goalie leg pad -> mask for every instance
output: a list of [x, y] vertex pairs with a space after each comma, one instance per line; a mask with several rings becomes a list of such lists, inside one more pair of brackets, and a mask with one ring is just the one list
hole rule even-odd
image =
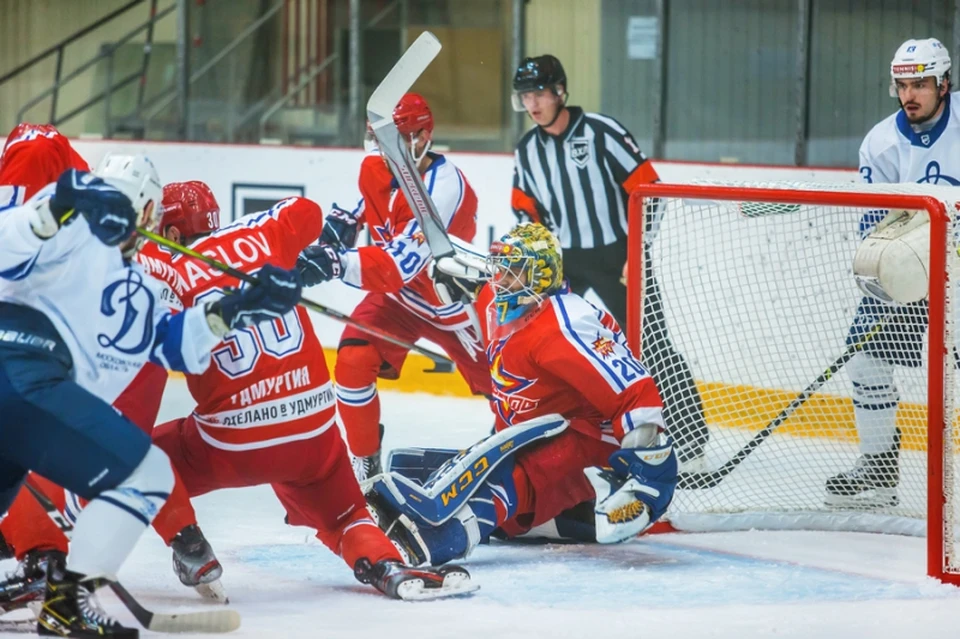
[[449, 460], [441, 467], [422, 485], [396, 472], [383, 473], [371, 479], [368, 486], [395, 510], [407, 515], [414, 521], [424, 521], [436, 526], [450, 519], [474, 494], [486, 482], [486, 478], [494, 476], [492, 472], [501, 462], [514, 456], [517, 451], [536, 441], [554, 436], [564, 431], [570, 423], [560, 415], [550, 414], [505, 429], [477, 443]]
[[385, 470], [395, 472], [415, 481], [421, 485], [427, 482], [431, 475], [461, 451], [455, 449], [432, 448], [403, 448], [390, 450], [383, 465]]
[[639, 535], [660, 518], [666, 511], [672, 499], [678, 480], [678, 460], [670, 442], [663, 447], [626, 449], [614, 452], [609, 459], [612, 468], [589, 467], [583, 470], [597, 494], [595, 509], [597, 542], [602, 543], [616, 543]]
[[380, 525], [413, 565], [437, 565], [468, 556], [479, 543], [488, 539], [501, 523], [516, 513], [518, 501], [513, 475], [514, 464], [512, 459], [498, 466], [468, 501], [450, 519], [439, 525], [433, 525], [421, 519], [416, 519], [395, 511], [377, 495], [371, 495], [371, 506]]

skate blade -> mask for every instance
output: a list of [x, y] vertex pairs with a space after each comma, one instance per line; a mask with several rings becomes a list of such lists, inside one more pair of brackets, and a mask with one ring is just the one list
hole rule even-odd
[[228, 604], [229, 600], [221, 581], [218, 579], [212, 582], [203, 584], [199, 584], [194, 587], [197, 593], [201, 595], [204, 599], [223, 604]]
[[37, 621], [34, 619], [27, 619], [9, 620], [0, 618], [0, 634], [10, 633], [25, 634], [36, 634], [37, 630]]
[[893, 488], [877, 488], [855, 495], [834, 495], [827, 493], [824, 500], [825, 505], [829, 508], [867, 511], [893, 507], [899, 505], [897, 489]]
[[465, 596], [479, 590], [480, 586], [472, 581], [469, 575], [462, 573], [450, 573], [444, 577], [443, 585], [439, 588], [425, 588], [423, 580], [419, 579], [413, 579], [400, 584], [397, 590], [398, 597], [405, 601], [422, 601]]

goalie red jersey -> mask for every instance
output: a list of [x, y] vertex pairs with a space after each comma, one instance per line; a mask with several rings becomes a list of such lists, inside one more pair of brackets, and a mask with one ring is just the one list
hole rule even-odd
[[654, 423], [663, 428], [662, 402], [653, 379], [629, 350], [622, 332], [611, 315], [593, 306], [576, 294], [561, 291], [549, 296], [525, 315], [503, 326], [498, 325], [492, 289], [488, 286], [482, 290], [478, 303], [479, 308], [487, 310], [481, 316], [487, 338], [487, 353], [493, 387], [491, 405], [495, 414], [497, 430], [546, 414], [558, 413], [571, 420], [572, 429], [617, 446], [627, 433], [640, 425]]
[[[227, 450], [251, 450], [314, 437], [335, 425], [334, 395], [321, 346], [305, 309], [299, 306], [279, 320], [232, 331], [212, 353], [212, 364], [204, 374], [187, 376], [189, 391], [199, 401], [194, 414], [203, 439], [211, 446]], [[303, 198], [290, 198], [259, 214], [250, 215], [194, 242], [190, 248], [249, 273], [268, 263], [292, 269], [301, 250], [318, 238], [322, 225], [321, 209], [313, 202]], [[168, 283], [186, 307], [214, 300], [227, 287], [239, 287], [238, 280], [196, 260], [149, 244], [139, 259], [152, 275]]]
[[[357, 213], [358, 220], [368, 225], [373, 245], [348, 251], [343, 257], [344, 281], [352, 286], [369, 291], [385, 293], [416, 315], [446, 330], [460, 329], [470, 324], [461, 302], [445, 305], [437, 295], [433, 282], [426, 270], [432, 256], [421, 229], [398, 184], [377, 152], [364, 157], [360, 170], [359, 185], [362, 197]], [[423, 181], [450, 235], [471, 243], [476, 233], [477, 197], [463, 173], [444, 156], [430, 153], [432, 161], [423, 176]]]

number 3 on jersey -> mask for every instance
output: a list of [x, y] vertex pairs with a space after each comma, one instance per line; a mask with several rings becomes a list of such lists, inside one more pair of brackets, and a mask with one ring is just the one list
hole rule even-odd
[[[243, 377], [253, 371], [259, 359], [264, 353], [277, 359], [281, 359], [300, 350], [303, 343], [303, 329], [296, 308], [278, 319], [242, 329], [232, 331], [223, 339], [223, 345], [212, 351], [212, 356], [219, 370], [232, 379]], [[219, 289], [211, 289], [195, 299], [195, 305], [221, 298], [224, 293]]]

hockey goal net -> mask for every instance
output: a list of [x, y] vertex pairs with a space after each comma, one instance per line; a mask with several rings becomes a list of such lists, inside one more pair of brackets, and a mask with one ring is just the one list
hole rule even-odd
[[[774, 183], [754, 184], [713, 183], [688, 185], [658, 184], [640, 186], [630, 197], [627, 338], [656, 379], [665, 403], [665, 417], [682, 459], [681, 483], [667, 517], [678, 530], [791, 529], [846, 530], [928, 536], [928, 574], [960, 585], [960, 562], [956, 514], [960, 483], [954, 471], [960, 449], [960, 424], [955, 407], [952, 286], [958, 261], [952, 216], [960, 210], [960, 189], [938, 186]], [[930, 285], [928, 299], [910, 306], [886, 305], [865, 297], [853, 278], [852, 261], [865, 229], [889, 210], [926, 210], [930, 216]]]

